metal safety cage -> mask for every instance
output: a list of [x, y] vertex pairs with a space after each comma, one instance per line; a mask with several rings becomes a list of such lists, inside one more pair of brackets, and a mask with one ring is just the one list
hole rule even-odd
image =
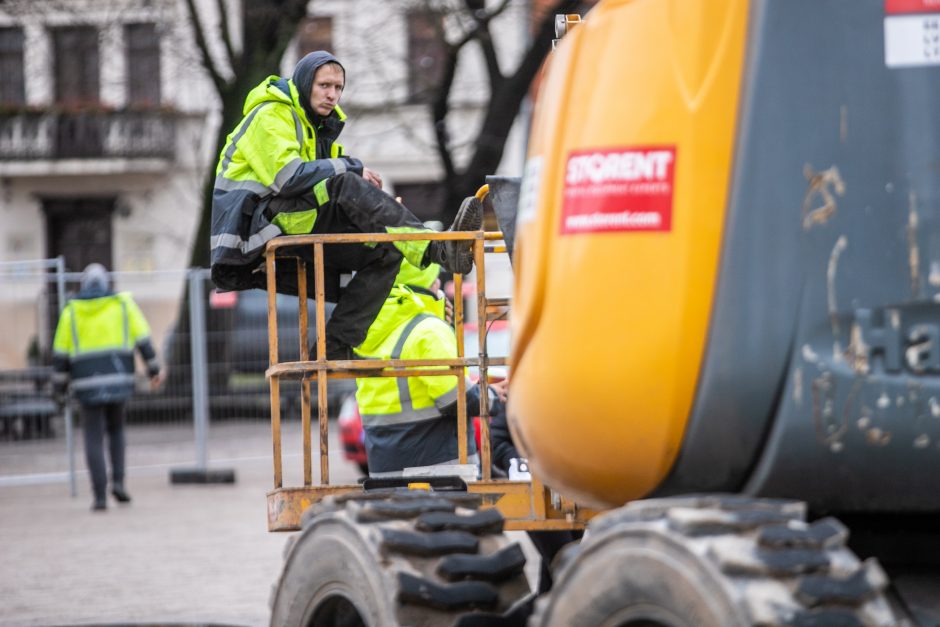
[[[509, 305], [508, 299], [488, 299], [485, 290], [485, 252], [505, 252], [505, 246], [492, 244], [503, 239], [502, 232], [477, 232], [303, 235], [278, 237], [267, 243], [265, 267], [267, 282], [270, 365], [266, 373], [270, 386], [274, 473], [274, 489], [267, 494], [269, 531], [291, 531], [300, 529], [301, 515], [310, 505], [328, 496], [363, 491], [362, 485], [331, 485], [329, 473], [327, 383], [330, 378], [383, 377], [403, 377], [428, 375], [421, 367], [434, 366], [440, 368], [441, 376], [456, 375], [458, 383], [458, 425], [465, 425], [467, 416], [465, 367], [479, 368], [481, 387], [488, 384], [488, 367], [507, 365], [506, 357], [488, 357], [485, 332], [478, 333], [477, 357], [466, 357], [464, 342], [464, 309], [462, 297], [455, 298], [454, 317], [458, 353], [456, 359], [388, 360], [365, 359], [332, 361], [325, 358], [325, 320], [324, 245], [389, 242], [416, 240], [472, 240], [476, 277], [476, 305], [480, 325], [504, 315]], [[594, 513], [551, 491], [534, 476], [531, 482], [494, 479], [491, 473], [488, 394], [480, 394], [480, 446], [481, 480], [468, 483], [468, 491], [482, 494], [484, 507], [497, 507], [506, 519], [506, 528], [530, 530], [579, 529]], [[303, 449], [303, 486], [286, 488], [283, 484], [281, 422], [281, 378], [301, 379], [301, 410]], [[276, 305], [276, 263], [296, 263], [299, 312], [299, 362], [279, 362]], [[312, 359], [306, 342], [309, 318], [307, 309], [308, 287], [307, 267], [303, 260], [277, 251], [301, 246], [313, 246], [316, 332], [316, 359]], [[314, 484], [311, 423], [311, 384], [315, 379], [317, 387], [319, 458], [319, 482]], [[459, 463], [467, 463], [467, 429], [457, 428]], [[462, 295], [463, 275], [455, 274], [455, 294]]]

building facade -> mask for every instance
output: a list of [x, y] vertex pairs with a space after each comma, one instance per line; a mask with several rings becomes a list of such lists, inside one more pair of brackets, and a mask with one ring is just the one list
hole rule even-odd
[[[157, 343], [172, 324], [197, 223], [205, 171], [216, 164], [213, 144], [220, 107], [196, 51], [184, 0], [8, 0], [0, 5], [0, 265], [63, 256], [68, 271], [76, 272], [95, 261], [121, 274], [119, 288], [132, 290], [151, 321]], [[464, 26], [452, 3], [423, 0], [314, 0], [277, 72], [288, 75], [297, 59], [309, 49], [329, 48], [347, 68], [347, 87], [342, 103], [350, 118], [342, 140], [349, 152], [383, 175], [390, 192], [398, 195], [424, 219], [437, 218], [442, 172], [428, 106], [428, 86], [437, 78], [444, 58], [440, 33], [455, 34]], [[465, 46], [451, 97], [450, 135], [458, 166], [466, 158], [489, 92], [485, 61], [477, 46]], [[0, 290], [0, 314], [25, 329], [0, 341], [0, 367], [21, 367], [31, 345], [48, 346], [48, 322], [42, 318], [36, 289]], [[526, 44], [528, 2], [517, 0], [492, 25], [501, 62], [511, 67]], [[521, 171], [523, 133], [514, 131], [504, 162], [507, 172]], [[196, 0], [210, 27], [216, 2]], [[237, 0], [231, 0], [232, 30], [237, 48]], [[178, 280], [151, 281], [153, 272], [176, 274]]]

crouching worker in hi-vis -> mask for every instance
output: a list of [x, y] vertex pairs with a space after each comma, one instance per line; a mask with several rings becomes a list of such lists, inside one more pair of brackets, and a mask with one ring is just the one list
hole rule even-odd
[[[389, 477], [407, 474], [430, 474], [432, 466], [458, 464], [457, 423], [457, 402], [458, 382], [455, 376], [431, 376], [436, 367], [428, 367], [429, 376], [358, 378], [356, 395], [364, 429], [370, 477]], [[393, 287], [361, 346], [355, 350], [362, 357], [380, 359], [453, 359], [457, 357], [457, 345], [454, 330], [445, 320], [445, 299], [439, 289], [439, 266], [433, 265], [422, 270], [404, 262]], [[480, 464], [469, 420], [467, 427], [468, 464]], [[467, 408], [479, 407], [479, 385], [467, 386]], [[494, 411], [499, 409], [499, 401], [494, 399]]]
[[63, 393], [67, 384], [81, 405], [86, 460], [94, 494], [93, 511], [106, 511], [107, 477], [103, 444], [105, 430], [108, 435], [111, 466], [111, 492], [118, 502], [127, 503], [132, 499], [125, 488], [125, 456], [124, 417], [125, 403], [134, 391], [134, 348], [138, 350], [146, 363], [152, 387], [157, 387], [161, 381], [159, 365], [151, 343], [149, 325], [129, 293], [115, 293], [110, 290], [107, 270], [99, 264], [91, 264], [83, 271], [80, 291], [63, 309], [58, 323], [54, 340], [53, 364], [56, 372], [57, 393]]

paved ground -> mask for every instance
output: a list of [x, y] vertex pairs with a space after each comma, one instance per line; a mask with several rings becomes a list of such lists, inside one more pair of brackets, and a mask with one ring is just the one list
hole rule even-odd
[[[192, 428], [131, 428], [128, 437], [128, 488], [135, 500], [128, 507], [111, 503], [106, 513], [92, 513], [90, 489], [79, 444], [77, 460], [79, 470], [77, 498], [71, 498], [63, 471], [67, 468], [64, 439], [0, 444], [0, 600], [0, 625], [48, 625], [102, 623], [209, 623], [239, 625], [267, 625], [268, 595], [279, 573], [286, 534], [271, 534], [266, 531], [265, 494], [272, 486], [270, 427], [263, 423], [213, 425], [210, 437], [210, 466], [236, 469], [236, 485], [173, 486], [168, 481], [169, 468], [192, 466], [194, 458]], [[298, 485], [302, 462], [299, 452], [284, 454], [285, 485]], [[359, 471], [339, 458], [330, 471], [335, 482], [355, 481]], [[300, 441], [294, 424], [285, 428], [285, 448]], [[335, 435], [332, 450], [338, 450]]]
[[[266, 422], [214, 424], [210, 432], [209, 467], [236, 469], [237, 481], [234, 485], [173, 486], [168, 481], [169, 469], [194, 465], [193, 434], [190, 427], [139, 427], [128, 429], [128, 487], [134, 502], [126, 507], [111, 502], [107, 513], [92, 513], [90, 489], [80, 443], [77, 447], [78, 496], [71, 499], [65, 471], [68, 467], [64, 439], [0, 444], [0, 625], [166, 624], [171, 623], [253, 626], [269, 624], [268, 597], [281, 568], [282, 552], [287, 535], [266, 532], [265, 494], [272, 486], [270, 427]], [[284, 435], [284, 485], [300, 485], [302, 464], [298, 424], [287, 424]], [[330, 462], [333, 483], [354, 482], [359, 475], [355, 467], [337, 456]], [[515, 532], [529, 556], [534, 554], [523, 533]], [[340, 450], [335, 430], [331, 432], [331, 451]], [[528, 573], [532, 581], [538, 567], [531, 558]]]

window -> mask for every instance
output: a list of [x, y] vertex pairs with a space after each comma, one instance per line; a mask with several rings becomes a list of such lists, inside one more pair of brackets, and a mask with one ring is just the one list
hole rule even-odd
[[413, 102], [425, 102], [429, 101], [440, 82], [446, 56], [446, 43], [443, 38], [443, 16], [439, 13], [423, 11], [408, 14], [408, 44], [409, 100]]
[[94, 262], [103, 264], [108, 268], [112, 268], [112, 217], [116, 200], [112, 197], [94, 198], [64, 198], [43, 199], [43, 208], [46, 218], [47, 253], [52, 257], [63, 255], [67, 270], [74, 272], [80, 272], [89, 264]]
[[160, 41], [156, 26], [151, 23], [125, 25], [125, 45], [127, 65], [127, 77], [126, 84], [128, 105], [148, 107], [159, 106], [161, 98], [160, 84], [161, 80]]
[[24, 73], [24, 57], [23, 52], [24, 40], [22, 28], [0, 28], [0, 105], [21, 105], [25, 103]]
[[301, 21], [298, 29], [297, 44], [298, 59], [313, 51], [320, 50], [333, 51], [333, 21], [331, 17], [324, 16], [306, 17]]
[[67, 105], [85, 105], [99, 102], [99, 64], [98, 31], [93, 27], [85, 26], [55, 28], [53, 32], [55, 77], [55, 94], [57, 103]]
[[[113, 269], [112, 260], [112, 216], [115, 203], [115, 198], [63, 198], [43, 198], [42, 205], [46, 220], [46, 254], [50, 257], [63, 256], [67, 272], [81, 272], [89, 263], [100, 263], [109, 269]], [[59, 301], [55, 283], [48, 283], [48, 337], [53, 337], [58, 316]], [[76, 283], [69, 286], [77, 289]]]

